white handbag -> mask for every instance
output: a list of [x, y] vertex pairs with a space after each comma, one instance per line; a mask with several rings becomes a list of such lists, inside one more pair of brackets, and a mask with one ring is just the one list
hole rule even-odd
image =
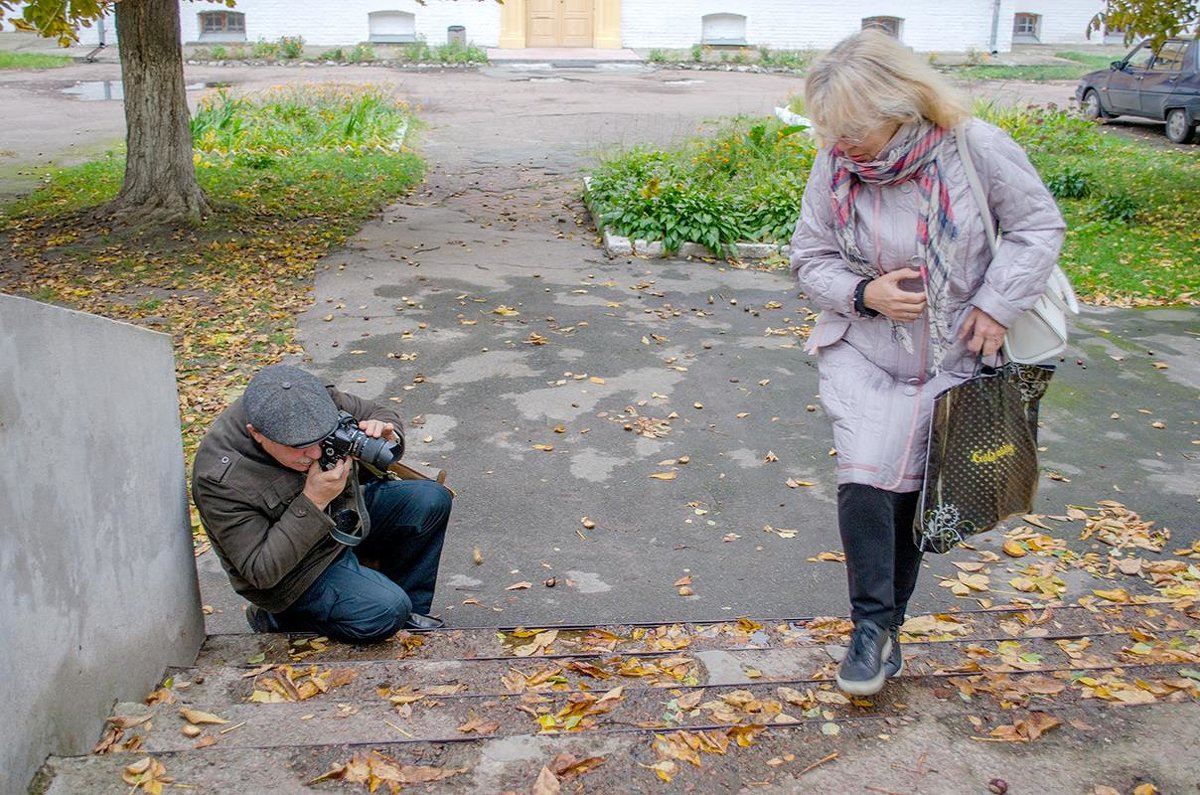
[[[1049, 277], [1046, 291], [1031, 308], [1022, 313], [1007, 330], [1003, 346], [1005, 360], [1026, 364], [1034, 364], [1060, 355], [1066, 348], [1068, 338], [1067, 313], [1078, 314], [1079, 308], [1072, 285], [1060, 266], [1056, 264]], [[967, 147], [965, 129], [961, 127], [954, 132], [963, 166], [983, 222], [992, 254], [996, 255], [999, 245], [995, 221], [991, 213], [980, 181]]]

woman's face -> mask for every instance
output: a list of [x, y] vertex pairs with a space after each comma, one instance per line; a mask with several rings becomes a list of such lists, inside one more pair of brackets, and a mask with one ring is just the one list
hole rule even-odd
[[868, 162], [876, 160], [879, 154], [896, 133], [900, 126], [899, 122], [887, 122], [867, 135], [860, 138], [839, 138], [836, 142], [838, 147], [851, 159], [860, 162]]

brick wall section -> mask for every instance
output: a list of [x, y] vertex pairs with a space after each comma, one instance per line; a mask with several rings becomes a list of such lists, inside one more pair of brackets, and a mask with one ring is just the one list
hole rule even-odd
[[[1103, 7], [1103, 0], [843, 0], [641, 0], [623, 0], [621, 7], [621, 46], [638, 49], [684, 49], [701, 42], [704, 15], [721, 13], [744, 15], [747, 44], [782, 49], [824, 49], [860, 28], [862, 19], [878, 15], [902, 18], [901, 39], [916, 51], [965, 52], [971, 50], [985, 52], [993, 48], [993, 13], [996, 2], [1000, 5], [994, 48], [1003, 53], [1011, 50], [1013, 17], [1017, 11], [1041, 15], [1041, 43], [1083, 45], [1089, 43], [1085, 33], [1088, 20]], [[432, 45], [445, 43], [447, 26], [464, 25], [469, 42], [482, 46], [496, 46], [500, 36], [500, 6], [491, 0], [428, 0], [424, 6], [410, 0], [240, 0], [234, 10], [245, 14], [247, 43], [263, 39], [273, 41], [284, 35], [300, 35], [313, 46], [346, 46], [369, 40], [368, 15], [374, 11], [399, 11], [413, 13], [417, 35]], [[225, 8], [216, 4], [181, 2], [182, 33], [185, 44], [199, 42], [199, 13]], [[98, 36], [96, 26], [80, 31], [81, 44], [95, 44]], [[105, 31], [110, 44], [115, 38], [114, 25], [109, 19]]]

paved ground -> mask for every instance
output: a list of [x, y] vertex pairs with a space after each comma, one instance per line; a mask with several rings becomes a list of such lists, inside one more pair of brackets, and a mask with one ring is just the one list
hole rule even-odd
[[[377, 68], [189, 67], [189, 85], [222, 82], [247, 90], [296, 79], [382, 82], [414, 102], [426, 126], [418, 143], [431, 165], [426, 184], [371, 224], [318, 273], [314, 309], [300, 320], [304, 345], [315, 367], [368, 396], [399, 397], [410, 420], [411, 459], [446, 468], [459, 495], [437, 606], [457, 625], [646, 618], [715, 618], [749, 612], [779, 617], [843, 610], [841, 566], [806, 559], [836, 547], [829, 429], [817, 405], [815, 368], [790, 331], [805, 323], [806, 303], [785, 277], [714, 264], [605, 259], [578, 198], [580, 173], [607, 146], [670, 141], [721, 115], [766, 112], [803, 88], [796, 76], [659, 70], [624, 63], [555, 70], [530, 63], [463, 72], [413, 73]], [[1196, 389], [1199, 384], [1196, 310], [1125, 311], [1088, 309], [1044, 411], [1045, 465], [1070, 481], [1045, 480], [1039, 504], [1047, 514], [1109, 497], [1126, 500], [1185, 538], [1197, 533]], [[118, 81], [118, 66], [109, 62], [36, 73], [0, 74], [0, 113], [12, 121], [4, 143], [21, 170], [39, 158], [62, 160], [110, 143], [121, 128], [119, 102], [76, 100], [58, 91], [79, 81]], [[1071, 87], [1064, 83], [975, 87], [1012, 101], [1066, 101]], [[241, 628], [219, 586], [211, 591], [214, 630]], [[927, 574], [915, 599], [918, 610], [954, 604]], [[670, 583], [690, 575], [695, 595], [681, 599]], [[946, 573], [948, 561], [930, 560], [930, 575]], [[530, 590], [504, 590], [523, 580], [536, 584]], [[652, 480], [650, 474], [673, 471], [676, 480]], [[503, 304], [521, 313], [507, 317], [494, 313]], [[815, 485], [788, 489], [788, 479]]]
[[[189, 83], [231, 82], [241, 90], [297, 79], [382, 82], [414, 102], [425, 125], [417, 144], [431, 165], [426, 184], [371, 223], [317, 272], [313, 308], [300, 318], [300, 335], [312, 367], [364, 396], [398, 400], [409, 422], [410, 462], [446, 469], [458, 494], [435, 606], [455, 628], [840, 615], [846, 610], [843, 567], [816, 557], [837, 548], [830, 432], [817, 400], [815, 363], [800, 351], [796, 330], [808, 321], [807, 303], [785, 276], [708, 263], [604, 258], [578, 196], [580, 175], [597, 152], [613, 145], [666, 142], [722, 115], [766, 112], [802, 89], [798, 77], [717, 72], [687, 73], [624, 65], [552, 70], [529, 65], [424, 75], [374, 68], [191, 68]], [[1172, 533], [1169, 549], [1186, 548], [1200, 537], [1197, 393], [1200, 388], [1200, 336], [1196, 310], [1126, 311], [1088, 308], [1043, 410], [1044, 467], [1038, 511], [1056, 516], [1103, 499], [1118, 500]], [[2, 145], [19, 165], [0, 173], [0, 185], [22, 186], [13, 173], [40, 159], [65, 159], [120, 136], [119, 103], [74, 101], [56, 92], [77, 80], [117, 80], [115, 64], [97, 64], [38, 74], [0, 74], [0, 114], [12, 121]], [[973, 608], [1019, 596], [1004, 583], [1019, 573], [1018, 562], [999, 555], [990, 565], [995, 590], [957, 599], [938, 580], [998, 549], [1003, 537], [992, 532], [970, 549], [928, 560], [912, 612]], [[1129, 730], [1151, 737], [1109, 765], [1131, 783], [1146, 769], [1187, 791], [1169, 759], [1178, 742], [1194, 734], [1194, 713], [1163, 708], [1133, 716]], [[1098, 735], [1082, 730], [1040, 755], [1028, 780], [1046, 790], [1081, 792], [1100, 780], [1080, 772]], [[822, 792], [837, 789], [846, 769], [869, 773], [882, 758], [894, 766], [932, 752], [952, 771], [940, 718], [924, 728], [822, 775]], [[211, 634], [244, 632], [240, 609], [210, 553], [199, 558]], [[1113, 584], [1078, 568], [1062, 573], [1067, 601]], [[1105, 553], [1106, 546], [1079, 539], [1080, 523], [1046, 520], [1076, 553]], [[1069, 84], [986, 89], [1039, 97], [1068, 98]], [[934, 784], [903, 783], [905, 791], [960, 792], [968, 779], [952, 774]], [[999, 764], [989, 745], [968, 742], [955, 754], [981, 754]], [[691, 596], [679, 594], [681, 578], [690, 578]]]

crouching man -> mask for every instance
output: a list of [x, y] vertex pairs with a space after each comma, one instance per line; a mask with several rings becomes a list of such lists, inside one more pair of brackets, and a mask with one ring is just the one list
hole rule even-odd
[[295, 366], [272, 365], [256, 374], [241, 397], [226, 409], [208, 430], [194, 459], [192, 494], [209, 538], [236, 592], [248, 600], [247, 620], [257, 632], [315, 632], [341, 641], [362, 643], [383, 640], [401, 629], [435, 629], [443, 622], [429, 616], [451, 504], [451, 492], [432, 480], [391, 480], [380, 475], [404, 449], [400, 417], [388, 407], [341, 392]]

